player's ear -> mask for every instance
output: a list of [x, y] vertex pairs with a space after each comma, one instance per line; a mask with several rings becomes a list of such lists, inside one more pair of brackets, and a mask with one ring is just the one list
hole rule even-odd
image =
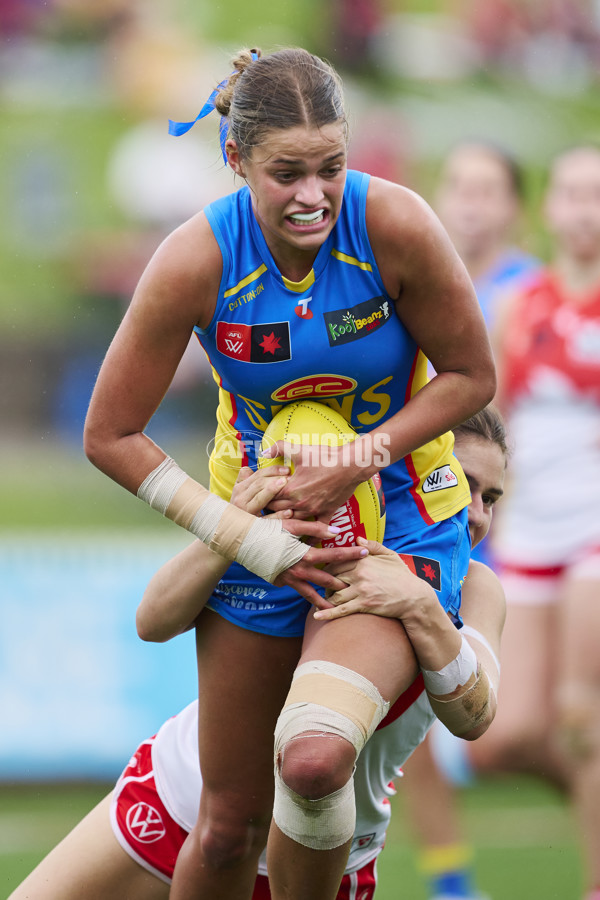
[[228, 164], [234, 173], [242, 177], [246, 177], [243, 169], [241, 155], [235, 140], [231, 138], [228, 138], [225, 144], [225, 149]]

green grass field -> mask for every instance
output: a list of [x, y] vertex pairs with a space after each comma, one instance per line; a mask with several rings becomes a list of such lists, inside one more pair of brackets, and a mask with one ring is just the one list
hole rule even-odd
[[[539, 783], [526, 779], [511, 778], [485, 781], [463, 793], [463, 808], [465, 828], [475, 848], [479, 887], [494, 900], [579, 900], [582, 886], [574, 823], [567, 807], [557, 795]], [[0, 786], [0, 896], [4, 899], [35, 865], [111, 787], [104, 784], [87, 785]], [[415, 847], [404, 821], [401, 792], [394, 800], [394, 816], [386, 848], [379, 862], [378, 900], [426, 900], [422, 881], [417, 869]]]

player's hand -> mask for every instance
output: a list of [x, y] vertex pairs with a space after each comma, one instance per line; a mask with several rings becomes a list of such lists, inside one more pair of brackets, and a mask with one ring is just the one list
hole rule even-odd
[[275, 579], [274, 584], [278, 586], [290, 586], [308, 601], [320, 609], [327, 609], [330, 605], [314, 588], [313, 583], [332, 592], [339, 591], [345, 587], [345, 583], [330, 572], [318, 567], [325, 564], [336, 563], [346, 567], [367, 555], [368, 548], [356, 546], [337, 548], [311, 548], [302, 559], [283, 572]]
[[[271, 509], [271, 501], [286, 484], [290, 473], [289, 466], [270, 466], [253, 471], [249, 466], [241, 468], [232, 492], [231, 499], [232, 504], [254, 515], [259, 515], [265, 509]], [[292, 509], [284, 509], [273, 514], [282, 520], [282, 526], [290, 533], [299, 538], [306, 538], [308, 543], [316, 543], [339, 534], [339, 528], [320, 521], [306, 520], [300, 517], [296, 517]]]
[[241, 467], [231, 494], [231, 503], [240, 508], [254, 515], [259, 515], [262, 511], [287, 483], [291, 469], [286, 466], [271, 466], [254, 471], [249, 467]]
[[328, 571], [344, 583], [344, 587], [328, 596], [329, 608], [322, 607], [314, 614], [316, 619], [326, 621], [356, 613], [368, 613], [402, 620], [414, 610], [416, 604], [438, 602], [435, 591], [421, 579], [414, 575], [395, 552], [376, 542], [358, 538], [359, 545], [369, 550], [369, 555], [352, 564], [338, 563], [328, 566]]
[[293, 468], [293, 473], [269, 506], [276, 511], [293, 508], [296, 519], [314, 517], [326, 523], [330, 521], [337, 509], [345, 503], [360, 483], [368, 479], [370, 473], [356, 468], [352, 443], [338, 447], [293, 444], [288, 441], [278, 441], [262, 453], [266, 458], [276, 458], [280, 456]]

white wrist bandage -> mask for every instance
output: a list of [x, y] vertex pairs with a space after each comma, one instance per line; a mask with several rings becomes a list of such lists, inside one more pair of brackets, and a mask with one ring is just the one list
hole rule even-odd
[[422, 670], [425, 686], [428, 693], [441, 697], [456, 691], [459, 686], [464, 686], [477, 671], [478, 663], [476, 653], [463, 636], [461, 648], [456, 658], [439, 671]]
[[234, 560], [267, 581], [273, 582], [280, 573], [304, 557], [310, 547], [283, 529], [281, 521], [273, 518], [259, 518], [230, 504], [191, 479], [169, 456], [145, 478], [136, 495], [165, 516], [189, 531], [223, 557]]

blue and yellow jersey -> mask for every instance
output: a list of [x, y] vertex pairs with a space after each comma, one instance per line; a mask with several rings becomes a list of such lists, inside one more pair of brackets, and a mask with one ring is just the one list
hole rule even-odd
[[[241, 465], [255, 466], [262, 435], [270, 420], [286, 404], [311, 397], [336, 409], [358, 432], [374, 430], [399, 410], [427, 381], [427, 360], [396, 315], [393, 300], [387, 295], [368, 239], [365, 214], [369, 175], [349, 170], [339, 220], [318, 253], [310, 273], [300, 282], [291, 282], [279, 272], [251, 208], [251, 195], [247, 187], [208, 206], [205, 211], [223, 256], [223, 272], [215, 314], [207, 330], [195, 329], [210, 361], [219, 389], [216, 438], [210, 461], [211, 490], [228, 499]], [[387, 510], [386, 536], [401, 535], [451, 516], [470, 502], [467, 483], [453, 452], [453, 436], [449, 432], [381, 471]]]

